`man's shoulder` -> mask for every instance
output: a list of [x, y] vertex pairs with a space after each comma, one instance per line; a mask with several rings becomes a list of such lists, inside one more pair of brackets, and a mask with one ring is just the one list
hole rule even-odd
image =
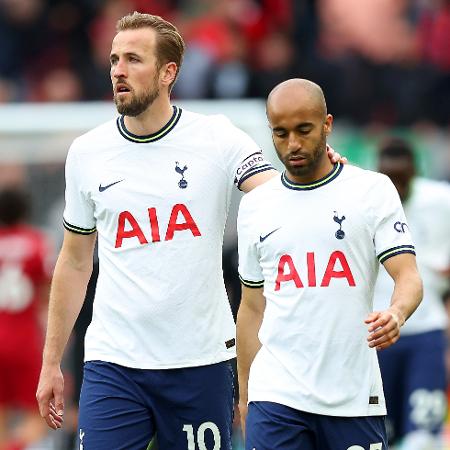
[[182, 109], [182, 113], [181, 117], [182, 122], [186, 124], [190, 124], [199, 126], [204, 127], [209, 130], [213, 130], [219, 132], [222, 130], [227, 134], [232, 129], [238, 129], [225, 114], [205, 114], [191, 111], [191, 110]]
[[414, 185], [421, 191], [435, 193], [438, 195], [450, 195], [450, 183], [443, 181], [427, 178], [422, 177], [418, 177], [414, 179]]
[[114, 118], [95, 127], [89, 130], [83, 134], [77, 137], [73, 142], [72, 146], [81, 149], [91, 149], [95, 146], [109, 141], [116, 136], [118, 136], [117, 125], [117, 118]]
[[341, 180], [349, 181], [353, 184], [354, 183], [361, 187], [365, 186], [369, 188], [388, 183], [390, 183], [390, 179], [385, 175], [381, 173], [369, 169], [365, 169], [351, 164], [346, 164], [343, 171]]
[[413, 180], [413, 197], [420, 200], [422, 204], [424, 202], [435, 205], [443, 207], [447, 204], [450, 209], [450, 183], [446, 182], [427, 178], [418, 177]]

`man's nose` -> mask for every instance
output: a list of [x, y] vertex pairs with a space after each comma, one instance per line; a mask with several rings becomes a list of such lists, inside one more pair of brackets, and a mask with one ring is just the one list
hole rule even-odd
[[301, 149], [302, 145], [301, 144], [301, 140], [293, 133], [292, 132], [289, 136], [288, 143], [288, 149], [292, 151], [298, 150]]
[[116, 64], [113, 66], [112, 71], [112, 75], [116, 78], [123, 78], [127, 76], [126, 64], [121, 60], [118, 60]]

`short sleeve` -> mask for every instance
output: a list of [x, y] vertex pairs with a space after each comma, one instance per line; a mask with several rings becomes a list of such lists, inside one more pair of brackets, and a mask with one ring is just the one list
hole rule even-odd
[[216, 136], [219, 142], [225, 159], [224, 165], [231, 179], [233, 179], [236, 186], [239, 190], [244, 181], [256, 174], [269, 170], [274, 170], [272, 164], [266, 160], [261, 150], [251, 137], [241, 130], [233, 125], [225, 116], [214, 116], [216, 120], [215, 126], [216, 130]]
[[246, 207], [246, 198], [244, 197], [241, 202], [239, 209], [237, 222], [238, 240], [239, 268], [238, 266], [239, 278], [243, 285], [252, 288], [259, 288], [264, 286], [264, 278], [260, 264], [257, 246], [256, 233], [254, 229], [252, 229], [252, 219], [253, 215]]
[[87, 194], [82, 185], [82, 173], [74, 146], [73, 144], [70, 149], [66, 160], [65, 173], [66, 186], [65, 193], [65, 208], [63, 216], [63, 223], [65, 228], [70, 231], [80, 234], [90, 234], [96, 231], [93, 202], [88, 198]]
[[376, 187], [369, 195], [373, 195], [374, 202], [371, 216], [374, 222], [374, 243], [377, 257], [380, 263], [384, 263], [388, 258], [404, 253], [410, 253], [415, 255], [415, 250], [410, 231], [397, 190], [389, 178], [383, 175]]

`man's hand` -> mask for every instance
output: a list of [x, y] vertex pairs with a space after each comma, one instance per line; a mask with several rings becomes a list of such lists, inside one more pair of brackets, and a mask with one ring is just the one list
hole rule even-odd
[[365, 320], [365, 323], [369, 325], [368, 332], [369, 330], [369, 335], [367, 339], [370, 347], [379, 350], [387, 348], [396, 342], [400, 336], [400, 329], [403, 325], [405, 321], [404, 317], [399, 311], [392, 307], [384, 311], [370, 313]]
[[41, 373], [37, 390], [36, 396], [38, 403], [40, 415], [44, 418], [48, 426], [55, 430], [62, 427], [64, 410], [64, 401], [63, 397], [64, 383], [63, 375], [59, 366], [47, 368], [43, 366]]
[[348, 161], [346, 157], [342, 157], [339, 153], [334, 150], [331, 146], [327, 145], [327, 150], [328, 156], [331, 162], [334, 163], [340, 162], [344, 164], [346, 164]]

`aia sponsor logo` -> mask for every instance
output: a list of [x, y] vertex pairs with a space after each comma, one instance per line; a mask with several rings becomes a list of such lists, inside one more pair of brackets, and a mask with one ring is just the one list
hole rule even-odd
[[[147, 209], [149, 223], [148, 221], [149, 228], [143, 224], [140, 225], [134, 215], [129, 211], [122, 211], [119, 215], [116, 235], [115, 248], [121, 248], [125, 239], [138, 239], [142, 246], [151, 242], [161, 242], [161, 229], [156, 208], [152, 207]], [[182, 204], [175, 204], [172, 208], [170, 216], [164, 236], [164, 241], [169, 241], [173, 239], [175, 232], [190, 231], [194, 237], [201, 236], [200, 230], [188, 209], [186, 205]]]
[[303, 281], [297, 269], [300, 263], [298, 262], [295, 264], [292, 258], [289, 254], [285, 254], [280, 257], [278, 265], [274, 291], [278, 291], [287, 283], [294, 283], [296, 288], [304, 288], [306, 283], [307, 287], [328, 287], [333, 278], [342, 279], [346, 279], [349, 287], [354, 287], [356, 286], [353, 274], [345, 254], [341, 251], [335, 250], [330, 256], [324, 272], [318, 286], [317, 272], [314, 252], [306, 252], [306, 264], [307, 274]]

